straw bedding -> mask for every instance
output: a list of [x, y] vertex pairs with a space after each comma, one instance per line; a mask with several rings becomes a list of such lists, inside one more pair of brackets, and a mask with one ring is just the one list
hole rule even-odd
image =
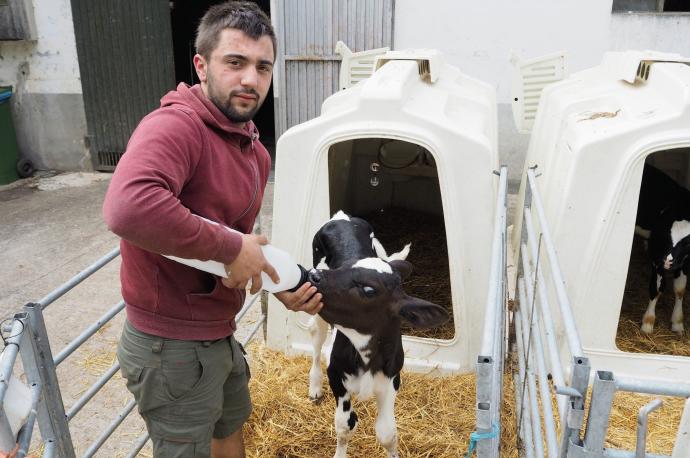
[[[647, 256], [642, 239], [636, 236], [633, 242], [630, 262], [616, 340], [617, 347], [623, 351], [638, 353], [652, 353], [682, 356], [690, 356], [690, 340], [687, 333], [681, 337], [672, 332], [670, 328], [671, 317], [674, 301], [672, 276], [666, 279], [666, 291], [658, 301], [656, 309], [656, 321], [653, 333], [648, 336], [640, 331], [640, 326], [649, 301], [648, 291], [649, 277], [651, 268], [648, 264]], [[688, 329], [690, 310], [688, 303], [690, 296], [690, 291], [684, 298], [685, 322], [685, 328]]]
[[[288, 358], [257, 344], [252, 344], [249, 349], [253, 374], [250, 386], [254, 406], [254, 410], [245, 432], [246, 447], [249, 457], [264, 458], [311, 458], [332, 456], [335, 450], [336, 438], [333, 423], [335, 402], [328, 388], [324, 370], [324, 401], [316, 406], [307, 399], [310, 360], [305, 357]], [[400, 455], [406, 457], [448, 458], [462, 456], [467, 451], [469, 435], [475, 428], [475, 374], [444, 377], [435, 377], [403, 372], [401, 386], [395, 408], [398, 427]], [[385, 457], [386, 453], [376, 440], [374, 427], [376, 406], [374, 399], [365, 401], [354, 400], [353, 407], [360, 419], [348, 449], [350, 457]], [[510, 379], [506, 376], [501, 457], [517, 457], [513, 392]]]
[[363, 216], [373, 227], [376, 235], [389, 254], [399, 251], [406, 244], [412, 242], [411, 250], [407, 260], [413, 264], [414, 270], [412, 274], [403, 284], [405, 291], [409, 294], [445, 307], [451, 318], [442, 326], [432, 329], [414, 329], [403, 326], [404, 334], [427, 338], [450, 339], [454, 338], [454, 326], [446, 235], [443, 217], [430, 214], [397, 208], [391, 208]]

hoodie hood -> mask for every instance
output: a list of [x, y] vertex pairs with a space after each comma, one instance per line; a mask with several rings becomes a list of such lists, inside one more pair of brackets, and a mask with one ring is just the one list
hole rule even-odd
[[230, 120], [216, 107], [214, 103], [207, 98], [199, 84], [190, 87], [185, 83], [180, 83], [175, 90], [168, 93], [161, 99], [161, 107], [172, 107], [182, 105], [194, 111], [202, 120], [206, 125], [214, 129], [224, 131], [231, 134], [241, 135], [247, 137], [253, 141], [258, 140], [259, 136], [258, 130], [252, 120], [247, 122], [243, 129], [232, 124]]

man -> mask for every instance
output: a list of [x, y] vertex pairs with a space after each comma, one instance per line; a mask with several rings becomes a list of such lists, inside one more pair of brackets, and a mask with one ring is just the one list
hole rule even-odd
[[[264, 236], [250, 234], [259, 211], [270, 167], [270, 156], [258, 140], [258, 132], [251, 119], [262, 104], [269, 90], [276, 51], [275, 36], [268, 17], [252, 2], [229, 2], [211, 7], [199, 25], [196, 42], [195, 68], [201, 84], [190, 87], [183, 83], [161, 99], [161, 107], [145, 117], [137, 127], [114, 174], [102, 208], [107, 226], [122, 238], [121, 284], [128, 317], [117, 352], [121, 369], [153, 441], [155, 457], [244, 457], [242, 426], [252, 410], [247, 384], [249, 376], [240, 346], [232, 336], [235, 329], [234, 317], [244, 303], [245, 288], [251, 280], [251, 294], [260, 291], [262, 270], [277, 282], [277, 273], [263, 256], [259, 246], [268, 243]], [[314, 314], [322, 307], [320, 294], [307, 282], [294, 293], [275, 294], [289, 309]], [[164, 258], [161, 254], [204, 260], [224, 262], [230, 278], [222, 279]], [[232, 233], [197, 216], [223, 224], [242, 233]]]

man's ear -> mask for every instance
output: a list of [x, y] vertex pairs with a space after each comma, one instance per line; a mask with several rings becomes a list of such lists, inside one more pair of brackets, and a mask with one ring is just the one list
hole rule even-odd
[[408, 278], [412, 272], [413, 268], [412, 264], [410, 262], [402, 260], [394, 260], [389, 263], [393, 270], [397, 272], [400, 276], [403, 281]]
[[193, 63], [198, 77], [201, 83], [205, 83], [207, 79], [207, 63], [205, 58], [199, 54], [195, 54], [193, 58]]

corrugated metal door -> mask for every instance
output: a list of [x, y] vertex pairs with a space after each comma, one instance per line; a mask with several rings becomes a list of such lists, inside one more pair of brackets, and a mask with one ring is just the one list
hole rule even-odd
[[125, 148], [130, 135], [143, 116], [158, 106], [161, 96], [175, 87], [169, 0], [71, 0], [90, 147], [95, 169], [101, 170], [113, 170]]
[[338, 89], [340, 56], [333, 54], [337, 41], [341, 40], [354, 51], [360, 51], [388, 46], [392, 48], [393, 30], [394, 0], [278, 0], [273, 3], [272, 16], [277, 29], [279, 52], [274, 84], [274, 95], [276, 118], [276, 133], [277, 137], [290, 127], [318, 116], [324, 100]]

